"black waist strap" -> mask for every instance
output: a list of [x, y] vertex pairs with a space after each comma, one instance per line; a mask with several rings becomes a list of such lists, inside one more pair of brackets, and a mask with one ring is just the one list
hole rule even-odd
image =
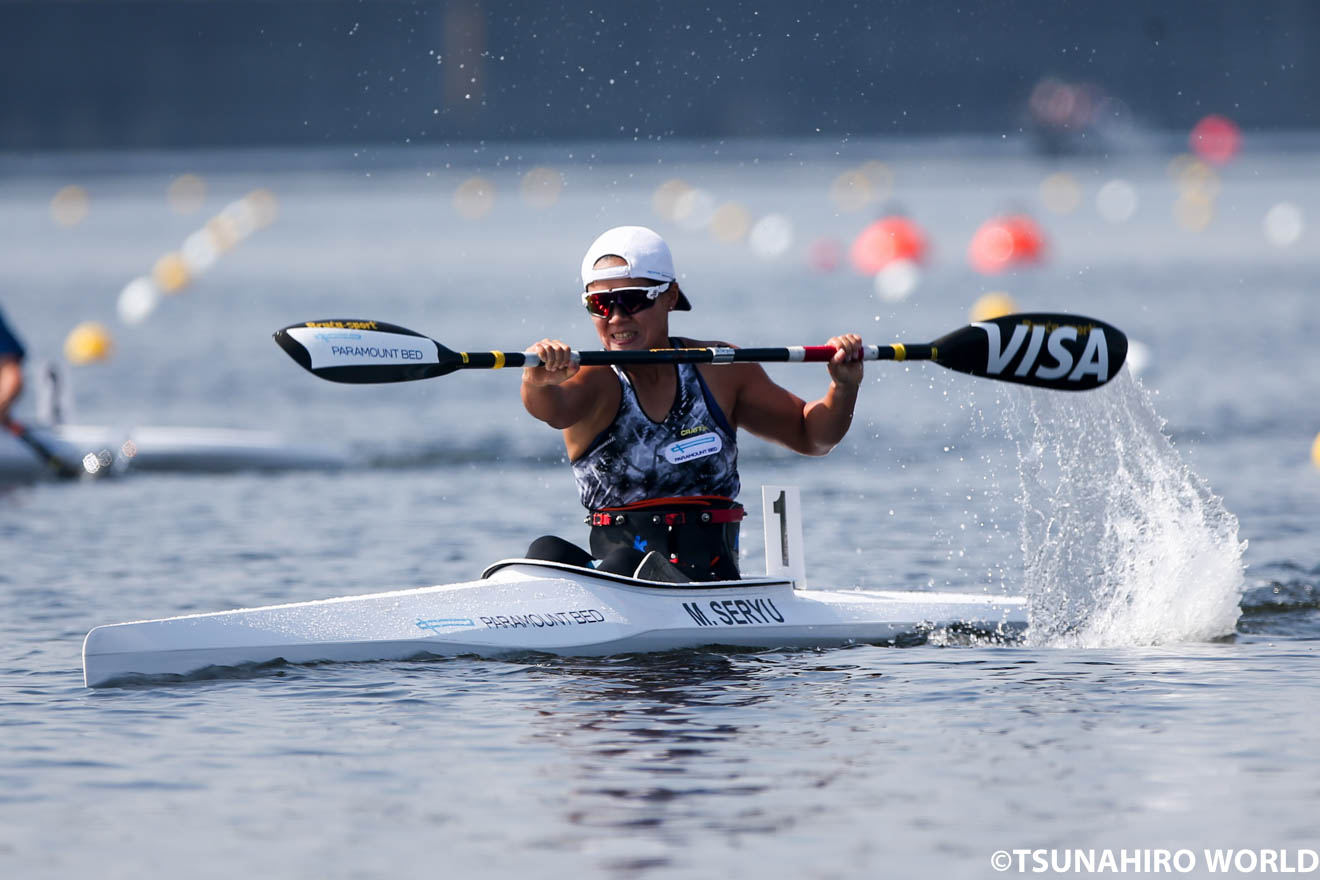
[[600, 559], [619, 547], [629, 547], [640, 552], [659, 551], [695, 581], [734, 579], [739, 577], [737, 564], [739, 523], [746, 516], [742, 506], [728, 499], [696, 499], [688, 503], [668, 503], [670, 499], [633, 506], [592, 511], [585, 521], [592, 526], [591, 539], [592, 555]]

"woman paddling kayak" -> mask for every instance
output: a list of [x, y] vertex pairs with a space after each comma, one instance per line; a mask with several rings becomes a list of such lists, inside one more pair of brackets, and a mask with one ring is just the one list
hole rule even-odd
[[23, 390], [23, 375], [22, 364], [25, 354], [24, 348], [5, 323], [3, 313], [0, 311], [0, 426], [7, 425], [11, 406]]
[[[805, 455], [825, 455], [844, 437], [850, 425], [863, 372], [861, 337], [846, 333], [827, 341], [838, 350], [827, 366], [831, 382], [823, 397], [809, 403], [775, 383], [757, 363], [597, 366], [576, 366], [567, 343], [547, 338], [529, 347], [543, 363], [524, 370], [521, 394], [528, 413], [561, 431], [583, 504], [589, 512], [591, 553], [554, 535], [538, 538], [527, 555], [652, 579], [718, 580], [738, 578], [737, 539], [743, 508], [735, 500], [740, 489], [735, 435], [739, 427]], [[676, 277], [670, 248], [656, 232], [642, 226], [621, 226], [606, 231], [593, 242], [582, 262], [583, 301], [606, 350], [731, 346], [725, 343], [669, 336], [669, 312], [692, 308]]]

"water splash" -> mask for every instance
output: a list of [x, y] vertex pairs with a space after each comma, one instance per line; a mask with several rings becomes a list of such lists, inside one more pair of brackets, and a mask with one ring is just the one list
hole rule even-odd
[[1017, 438], [1021, 498], [1024, 515], [1021, 534], [1030, 622], [1028, 642], [1039, 645], [1091, 647], [1158, 644], [1212, 639], [1233, 633], [1239, 615], [1245, 575], [1237, 519], [1180, 458], [1147, 394], [1126, 370], [1105, 388], [1079, 395], [1024, 393], [1005, 409], [1006, 428]]

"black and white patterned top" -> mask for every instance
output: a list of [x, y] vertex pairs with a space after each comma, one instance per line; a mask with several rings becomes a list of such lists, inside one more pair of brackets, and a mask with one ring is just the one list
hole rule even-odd
[[669, 413], [662, 422], [655, 422], [643, 411], [629, 377], [618, 367], [613, 367], [621, 383], [621, 400], [616, 418], [571, 465], [583, 505], [589, 510], [618, 507], [645, 500], [703, 495], [735, 498], [740, 490], [735, 433], [694, 364], [677, 364], [677, 392]]

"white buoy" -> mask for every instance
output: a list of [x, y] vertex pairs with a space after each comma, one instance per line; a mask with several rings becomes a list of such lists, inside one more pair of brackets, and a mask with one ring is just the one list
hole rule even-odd
[[1136, 212], [1139, 202], [1137, 191], [1131, 183], [1122, 179], [1113, 179], [1104, 184], [1096, 193], [1096, 208], [1101, 217], [1108, 222], [1115, 224], [1127, 222]]
[[219, 214], [227, 218], [232, 224], [234, 230], [240, 241], [248, 238], [257, 228], [257, 214], [250, 202], [245, 199], [238, 199], [225, 206]]
[[130, 281], [122, 290], [117, 301], [117, 312], [121, 322], [132, 325], [139, 324], [151, 314], [160, 302], [160, 292], [153, 280], [145, 276], [140, 276]]
[[219, 250], [216, 246], [215, 239], [209, 227], [204, 227], [189, 235], [184, 241], [180, 251], [187, 267], [193, 276], [202, 274], [213, 266], [219, 255]]
[[763, 259], [774, 259], [786, 252], [793, 243], [794, 233], [793, 224], [787, 216], [777, 213], [773, 213], [760, 218], [752, 227], [749, 233], [749, 246], [754, 254]]
[[915, 290], [920, 281], [921, 271], [916, 262], [906, 259], [897, 259], [891, 261], [874, 276], [874, 288], [877, 295], [886, 302], [898, 302], [908, 298]]
[[1266, 238], [1270, 244], [1280, 248], [1288, 247], [1296, 242], [1304, 232], [1305, 224], [1302, 209], [1295, 204], [1288, 202], [1281, 202], [1271, 207], [1264, 217], [1263, 225]]
[[716, 206], [712, 195], [704, 189], [694, 188], [683, 193], [677, 198], [674, 208], [675, 219], [682, 228], [688, 231], [699, 231], [708, 226], [715, 215]]

